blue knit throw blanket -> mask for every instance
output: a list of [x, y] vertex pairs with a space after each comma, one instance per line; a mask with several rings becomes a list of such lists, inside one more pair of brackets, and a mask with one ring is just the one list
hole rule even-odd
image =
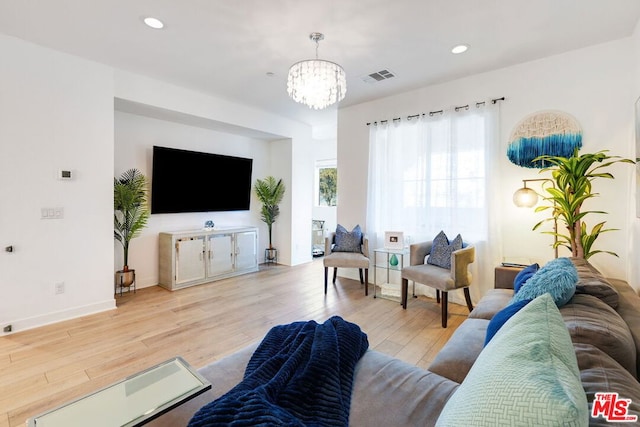
[[274, 327], [267, 334], [250, 359], [242, 381], [226, 394], [202, 407], [189, 422], [189, 427], [212, 426], [270, 426], [274, 425], [303, 426], [347, 426], [348, 422], [355, 365], [369, 347], [367, 337], [357, 325], [348, 322], [335, 315], [321, 325], [314, 321], [298, 322]]

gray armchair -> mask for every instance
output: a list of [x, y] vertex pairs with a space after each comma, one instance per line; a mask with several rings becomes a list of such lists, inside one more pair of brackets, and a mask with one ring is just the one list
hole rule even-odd
[[410, 245], [410, 266], [404, 267], [401, 272], [402, 282], [402, 304], [405, 309], [407, 305], [408, 287], [409, 280], [432, 287], [436, 289], [436, 300], [440, 304], [440, 292], [442, 292], [442, 327], [447, 328], [447, 318], [448, 292], [454, 290], [462, 288], [469, 311], [473, 310], [469, 289], [472, 280], [472, 276], [468, 269], [469, 265], [475, 261], [475, 250], [474, 246], [464, 243], [462, 249], [453, 252], [451, 256], [451, 270], [424, 263], [425, 256], [431, 253], [432, 241]]
[[[360, 283], [365, 285], [365, 295], [368, 295], [368, 270], [370, 264], [368, 254], [369, 254], [368, 239], [363, 234], [361, 245], [361, 252], [332, 252], [332, 248], [335, 241], [335, 232], [331, 232], [325, 239], [325, 255], [323, 260], [324, 268], [324, 293], [327, 294], [328, 270], [329, 267], [334, 267], [332, 284], [335, 284], [338, 268], [359, 268]], [[364, 270], [364, 279], [363, 277]]]

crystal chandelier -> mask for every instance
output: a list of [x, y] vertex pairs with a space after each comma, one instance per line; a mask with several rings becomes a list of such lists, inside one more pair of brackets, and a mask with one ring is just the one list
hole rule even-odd
[[316, 43], [316, 59], [300, 61], [292, 65], [289, 70], [288, 75], [287, 91], [290, 97], [295, 101], [306, 105], [314, 109], [322, 109], [342, 100], [345, 96], [347, 90], [346, 85], [346, 76], [344, 70], [340, 65], [333, 62], [318, 59], [318, 41], [325, 39], [323, 34], [314, 32], [310, 34], [309, 38]]

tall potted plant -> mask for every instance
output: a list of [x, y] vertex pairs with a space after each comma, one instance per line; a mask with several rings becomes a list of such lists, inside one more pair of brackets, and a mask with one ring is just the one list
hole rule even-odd
[[116, 279], [118, 284], [122, 286], [130, 286], [134, 279], [133, 270], [129, 270], [129, 249], [131, 240], [139, 235], [142, 229], [146, 226], [150, 215], [147, 202], [148, 189], [146, 176], [136, 169], [129, 169], [123, 173], [119, 178], [114, 178], [114, 238], [122, 244], [124, 252], [124, 263], [122, 271], [118, 272], [122, 277]]
[[604, 229], [605, 221], [598, 223], [589, 230], [584, 218], [589, 214], [608, 214], [604, 211], [582, 210], [583, 203], [599, 194], [592, 191], [592, 182], [597, 178], [614, 179], [614, 175], [604, 170], [616, 163], [635, 163], [633, 160], [607, 155], [608, 150], [578, 155], [577, 147], [571, 157], [554, 156], [546, 155], [537, 157], [534, 161], [541, 160], [550, 165], [540, 172], [551, 172], [553, 182], [555, 186], [545, 188], [547, 195], [543, 198], [551, 204], [544, 206], [539, 206], [536, 211], [551, 210], [551, 217], [536, 224], [533, 229], [536, 230], [543, 222], [561, 220], [566, 226], [566, 233], [556, 232], [544, 232], [556, 236], [557, 240], [553, 247], [563, 246], [569, 249], [573, 257], [588, 259], [595, 254], [602, 252], [617, 256], [615, 252], [592, 249], [593, 244], [601, 233], [612, 231], [617, 229]]
[[277, 180], [272, 176], [268, 176], [263, 180], [257, 178], [254, 188], [255, 193], [262, 204], [261, 213], [261, 220], [267, 224], [269, 240], [268, 259], [275, 259], [275, 249], [272, 244], [272, 227], [280, 213], [279, 204], [283, 199], [285, 191], [285, 186], [281, 179]]

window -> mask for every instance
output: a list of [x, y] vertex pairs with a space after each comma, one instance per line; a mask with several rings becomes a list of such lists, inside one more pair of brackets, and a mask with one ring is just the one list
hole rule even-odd
[[489, 153], [496, 144], [490, 129], [494, 128], [492, 115], [485, 108], [464, 112], [454, 112], [415, 120], [399, 121], [370, 128], [369, 196], [367, 224], [369, 233], [380, 235], [386, 230], [401, 230], [417, 239], [426, 240], [434, 236], [441, 230], [453, 234], [461, 233], [464, 238], [476, 241], [487, 239], [488, 208], [487, 201], [487, 171], [492, 157]]
[[[465, 242], [472, 243], [476, 248], [476, 262], [471, 268], [476, 283], [491, 283], [494, 268], [501, 252], [499, 241], [500, 195], [496, 189], [495, 172], [499, 156], [498, 121], [497, 105], [480, 103], [474, 108], [453, 111], [407, 120], [390, 120], [370, 127], [368, 184], [366, 226], [370, 244], [382, 247], [384, 232], [390, 230], [402, 231], [413, 243], [431, 240], [442, 229], [451, 239], [460, 233]], [[431, 292], [425, 287], [421, 292]]]
[[337, 169], [335, 160], [325, 160], [316, 162], [316, 206], [337, 206]]

